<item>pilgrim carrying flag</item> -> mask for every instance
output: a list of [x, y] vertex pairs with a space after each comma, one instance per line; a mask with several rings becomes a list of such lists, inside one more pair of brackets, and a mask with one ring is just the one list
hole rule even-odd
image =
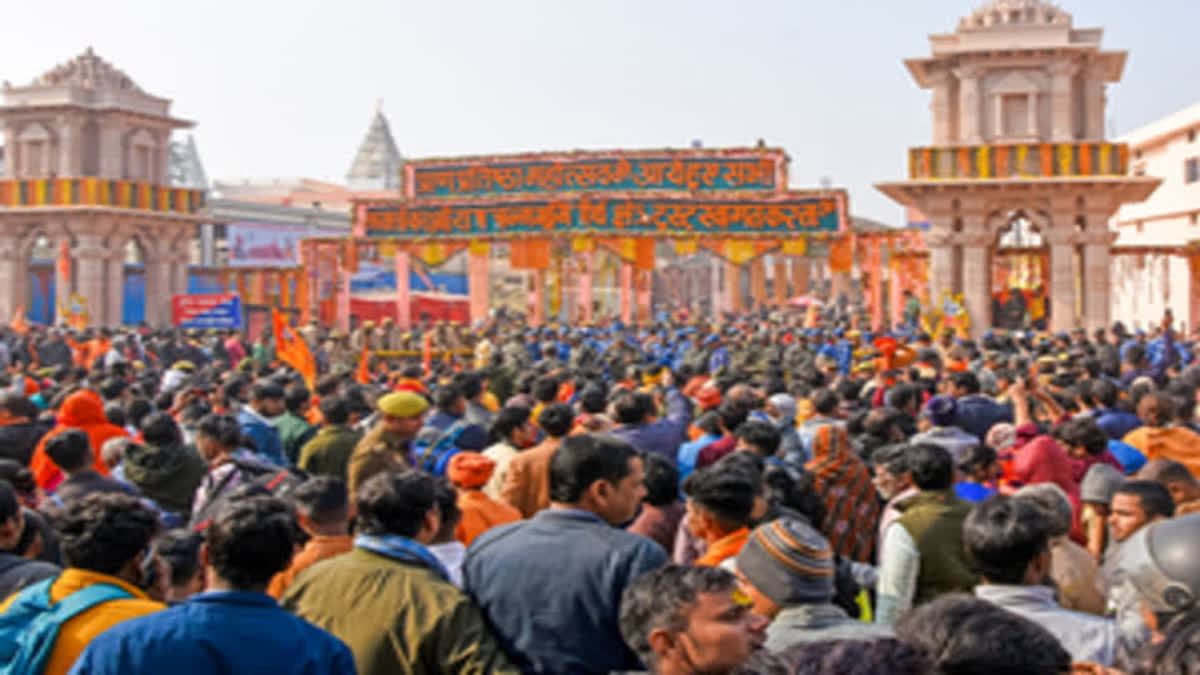
[[272, 309], [272, 315], [273, 333], [277, 357], [300, 373], [310, 389], [314, 386], [316, 371], [315, 360], [306, 342], [294, 330], [289, 324], [285, 314], [276, 309]]
[[370, 353], [369, 348], [364, 339], [364, 345], [360, 355], [355, 380], [361, 384], [369, 384], [371, 379], [371, 375], [369, 367]]

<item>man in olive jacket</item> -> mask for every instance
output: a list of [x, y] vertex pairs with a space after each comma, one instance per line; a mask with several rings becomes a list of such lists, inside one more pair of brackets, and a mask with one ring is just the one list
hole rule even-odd
[[283, 607], [340, 638], [353, 652], [359, 675], [466, 673], [519, 673], [508, 659], [477, 608], [466, 595], [451, 583], [439, 560], [426, 548], [442, 526], [436, 499], [434, 478], [426, 474], [408, 470], [383, 472], [367, 480], [357, 494], [358, 533], [352, 551], [317, 563], [300, 574], [279, 601]]
[[326, 475], [346, 481], [349, 458], [362, 437], [361, 433], [353, 429], [348, 425], [350, 414], [350, 404], [341, 396], [335, 395], [321, 399], [320, 408], [325, 423], [311, 440], [304, 444], [299, 454], [298, 467], [312, 475]]

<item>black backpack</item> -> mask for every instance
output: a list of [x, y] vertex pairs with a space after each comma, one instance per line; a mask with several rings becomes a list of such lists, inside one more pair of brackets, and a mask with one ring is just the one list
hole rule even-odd
[[243, 483], [240, 487], [248, 485], [261, 487], [273, 496], [287, 499], [297, 487], [308, 479], [308, 474], [302, 471], [243, 458], [235, 458], [232, 462], [235, 468], [227, 473], [214, 487], [207, 502], [193, 516], [189, 525], [193, 530], [200, 531], [205, 530], [220, 507], [229, 497], [228, 485], [239, 475], [243, 477]]

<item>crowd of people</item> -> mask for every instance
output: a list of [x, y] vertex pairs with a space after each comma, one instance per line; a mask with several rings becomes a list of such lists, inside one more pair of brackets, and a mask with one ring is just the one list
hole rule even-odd
[[1200, 344], [1178, 333], [1169, 314], [1155, 330], [1048, 333], [926, 334], [910, 324], [886, 334], [865, 334], [837, 315], [793, 317], [762, 313], [713, 320], [660, 317], [650, 325], [531, 326], [503, 317], [472, 327], [425, 323], [412, 330], [366, 322], [345, 335], [314, 324], [300, 330], [319, 368], [307, 377], [279, 362], [269, 333], [250, 341], [238, 332], [43, 329], [0, 337], [0, 674], [275, 673], [534, 673], [1063, 674], [1183, 675], [1200, 672]]

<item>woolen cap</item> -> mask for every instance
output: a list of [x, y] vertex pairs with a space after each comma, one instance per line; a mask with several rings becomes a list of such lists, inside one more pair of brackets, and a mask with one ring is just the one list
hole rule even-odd
[[934, 425], [941, 427], [951, 426], [953, 424], [958, 412], [958, 406], [956, 401], [953, 397], [941, 395], [931, 398], [925, 405], [923, 413]]
[[1111, 503], [1113, 494], [1125, 482], [1125, 478], [1111, 465], [1099, 463], [1091, 466], [1085, 474], [1080, 487], [1080, 501], [1098, 503], [1107, 505]]
[[738, 570], [758, 591], [781, 607], [795, 604], [828, 602], [835, 594], [835, 564], [830, 544], [818, 531], [802, 520], [784, 517], [754, 529], [736, 559]]
[[407, 418], [415, 417], [425, 412], [429, 406], [428, 400], [418, 394], [406, 391], [398, 391], [382, 396], [377, 402], [378, 409], [385, 414], [396, 417]]

